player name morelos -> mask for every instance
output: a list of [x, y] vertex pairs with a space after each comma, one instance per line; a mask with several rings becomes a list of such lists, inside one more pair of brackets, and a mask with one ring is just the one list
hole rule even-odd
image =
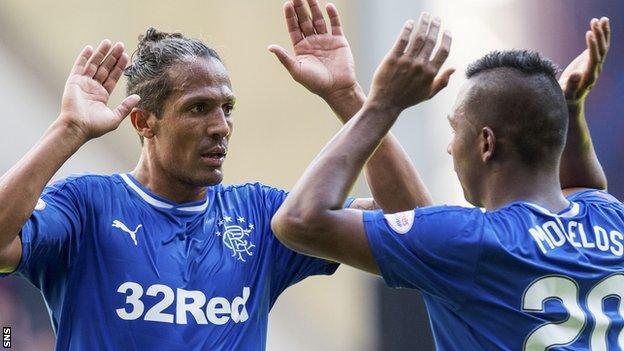
[[[213, 297], [207, 300], [206, 295], [201, 291], [177, 288], [175, 293], [171, 287], [161, 284], [150, 285], [144, 294], [153, 297], [162, 296], [162, 298], [143, 315], [145, 306], [141, 298], [144, 290], [140, 284], [133, 282], [123, 282], [116, 291], [126, 295], [126, 307], [116, 309], [117, 315], [124, 320], [137, 320], [143, 316], [143, 320], [179, 324], [188, 324], [188, 312], [195, 319], [196, 324], [209, 324], [222, 325], [228, 322], [241, 323], [250, 319], [245, 305], [250, 295], [250, 287], [243, 287], [242, 296], [235, 297], [231, 303], [226, 297]], [[175, 302], [175, 314], [162, 312]]]
[[542, 252], [545, 254], [549, 251], [562, 246], [567, 242], [576, 247], [580, 247], [592, 249], [597, 249], [604, 252], [611, 252], [613, 255], [621, 257], [624, 253], [624, 236], [621, 232], [614, 230], [607, 230], [602, 227], [596, 225], [591, 228], [587, 228], [581, 223], [574, 221], [569, 221], [566, 227], [562, 222], [553, 220], [545, 222], [541, 225], [537, 225], [529, 229], [529, 232], [538, 245]]

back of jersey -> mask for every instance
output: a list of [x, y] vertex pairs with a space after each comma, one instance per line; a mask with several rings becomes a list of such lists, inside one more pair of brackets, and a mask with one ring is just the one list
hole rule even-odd
[[487, 344], [496, 348], [532, 350], [605, 350], [624, 349], [624, 335], [622, 331], [624, 312], [624, 262], [624, 205], [606, 193], [595, 190], [588, 190], [570, 196], [571, 206], [557, 215], [534, 204], [517, 202], [497, 211], [486, 213], [480, 256], [474, 274], [475, 291], [459, 315]]

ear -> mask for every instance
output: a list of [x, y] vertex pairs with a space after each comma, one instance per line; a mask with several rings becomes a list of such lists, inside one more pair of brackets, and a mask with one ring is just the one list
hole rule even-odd
[[147, 111], [143, 109], [137, 108], [135, 107], [130, 113], [131, 122], [138, 134], [144, 138], [151, 139], [156, 134], [157, 128], [156, 118], [153, 113]]
[[481, 132], [481, 158], [484, 163], [492, 160], [494, 156], [495, 152], [496, 144], [496, 137], [492, 129], [488, 127], [484, 127]]

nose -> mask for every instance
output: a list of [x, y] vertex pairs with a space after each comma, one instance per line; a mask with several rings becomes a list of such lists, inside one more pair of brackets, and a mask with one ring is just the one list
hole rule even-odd
[[448, 154], [452, 156], [451, 148], [451, 144], [449, 141], [449, 144], [447, 146], [447, 150], [446, 150]]
[[222, 109], [218, 109], [218, 110], [213, 117], [213, 123], [210, 124], [209, 131], [210, 135], [216, 137], [220, 139], [225, 138], [229, 136], [231, 132], [231, 121], [225, 114]]

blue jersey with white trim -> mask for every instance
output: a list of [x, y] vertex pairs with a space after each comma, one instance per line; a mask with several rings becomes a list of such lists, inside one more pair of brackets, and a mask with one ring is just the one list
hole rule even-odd
[[336, 264], [298, 254], [283, 246], [270, 230], [270, 219], [286, 197], [286, 192], [256, 183], [237, 186], [214, 186], [208, 188], [206, 199], [192, 203], [179, 205], [152, 194], [129, 174], [108, 176], [86, 175], [69, 177], [46, 188], [32, 215], [22, 230], [23, 256], [16, 272], [41, 290], [48, 307], [57, 337], [56, 349], [64, 350], [265, 350], [269, 310], [284, 289], [308, 276], [334, 273]]
[[480, 209], [449, 206], [432, 207], [385, 215], [380, 211], [364, 213], [364, 222], [371, 249], [386, 283], [392, 287], [414, 288], [421, 291], [427, 307], [437, 348], [441, 350], [598, 350], [624, 349], [624, 261], [624, 205], [603, 191], [587, 190], [569, 197], [570, 207], [556, 215], [534, 204], [515, 202], [495, 211], [485, 212]]

